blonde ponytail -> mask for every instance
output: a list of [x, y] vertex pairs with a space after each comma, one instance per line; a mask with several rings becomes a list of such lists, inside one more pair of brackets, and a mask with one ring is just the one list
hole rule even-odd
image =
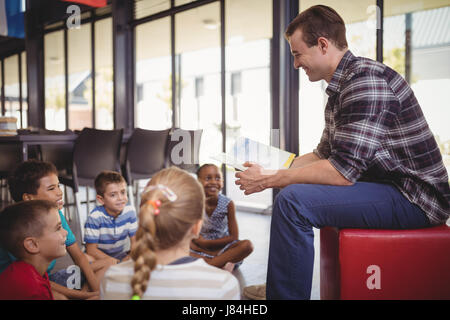
[[151, 271], [155, 269], [156, 265], [156, 255], [155, 253], [157, 246], [155, 239], [155, 227], [154, 214], [155, 208], [147, 202], [146, 202], [141, 205], [139, 217], [139, 227], [136, 233], [136, 243], [130, 254], [130, 255], [134, 262], [134, 274], [132, 278], [131, 283], [133, 294], [133, 298], [142, 296], [146, 290], [150, 276]]

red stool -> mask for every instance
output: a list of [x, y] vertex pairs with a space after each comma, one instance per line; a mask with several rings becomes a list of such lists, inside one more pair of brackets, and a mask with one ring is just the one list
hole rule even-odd
[[338, 229], [329, 227], [322, 228], [320, 232], [320, 289], [321, 299], [446, 299], [450, 299], [450, 227], [445, 225], [423, 229], [405, 230]]

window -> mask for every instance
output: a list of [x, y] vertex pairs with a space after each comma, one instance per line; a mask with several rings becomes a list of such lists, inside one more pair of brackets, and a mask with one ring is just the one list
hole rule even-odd
[[46, 34], [44, 37], [44, 55], [45, 77], [45, 123], [47, 129], [56, 130], [66, 130], [65, 93], [65, 80], [64, 57], [64, 31], [56, 31]]
[[[91, 19], [91, 22], [82, 23], [79, 28], [72, 28], [47, 32], [44, 36], [45, 100], [45, 120], [47, 129], [56, 130], [63, 130], [67, 129], [80, 130], [86, 127], [93, 127], [101, 129], [112, 129], [114, 125], [113, 116], [114, 101], [113, 92], [113, 53], [112, 18], [92, 16], [92, 12], [86, 12], [81, 15], [81, 19]], [[45, 28], [65, 28], [65, 24], [56, 23]], [[107, 9], [103, 9], [103, 14], [108, 14]]]
[[93, 127], [92, 116], [92, 104], [93, 98], [92, 81], [91, 72], [92, 68], [91, 47], [91, 24], [83, 24], [78, 28], [72, 28], [67, 31], [68, 41], [68, 84], [69, 104], [68, 109], [69, 129], [76, 130], [81, 130], [85, 127]]
[[114, 103], [113, 88], [113, 46], [112, 23], [112, 18], [107, 18], [95, 22], [95, 81], [95, 127], [103, 130], [113, 129], [114, 125], [113, 110]]
[[136, 88], [137, 92], [135, 96], [136, 105], [135, 108], [135, 126], [140, 128], [152, 130], [162, 130], [172, 127], [172, 81], [170, 35], [170, 17], [166, 17], [147, 23], [137, 26], [135, 30], [136, 48]]
[[170, 9], [171, 4], [171, 0], [135, 0], [135, 4], [134, 13], [135, 19], [138, 19], [164, 11]]
[[439, 146], [448, 172], [450, 172], [450, 128], [448, 122], [450, 118], [450, 109], [448, 108], [450, 80], [450, 35], [448, 25], [450, 18], [450, 7], [448, 1], [435, 1], [431, 2], [415, 1], [396, 1], [385, 2], [384, 12], [385, 16], [384, 23], [384, 63], [403, 75], [410, 84]]
[[[26, 70], [26, 56], [25, 51], [21, 53], [12, 55], [3, 60], [4, 82], [4, 100], [5, 116], [18, 118], [16, 123], [18, 129], [27, 127], [27, 103]], [[2, 84], [0, 78], [0, 89]], [[0, 76], [2, 71], [0, 66]]]
[[[226, 143], [227, 151], [230, 150], [238, 137], [247, 137], [265, 144], [270, 145], [271, 122], [270, 57], [270, 40], [272, 36], [272, 0], [226, 0], [225, 4], [226, 20]], [[265, 209], [272, 204], [272, 189], [247, 196], [235, 184], [235, 173], [234, 169], [227, 168], [227, 195], [233, 199], [237, 205]]]
[[188, 130], [203, 129], [201, 141], [199, 163], [211, 162], [210, 156], [220, 153], [222, 149], [222, 138], [221, 125], [222, 121], [221, 84], [220, 27], [220, 12], [219, 1], [196, 8], [175, 15], [175, 52], [177, 60], [176, 76], [177, 80], [177, 110], [179, 117], [179, 127]]

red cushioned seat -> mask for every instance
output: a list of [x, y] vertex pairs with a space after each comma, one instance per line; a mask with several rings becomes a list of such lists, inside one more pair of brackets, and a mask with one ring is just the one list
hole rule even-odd
[[339, 229], [328, 227], [322, 228], [320, 232], [320, 273], [320, 287], [321, 299], [450, 299], [450, 227], [445, 225], [435, 227], [411, 230], [393, 230]]

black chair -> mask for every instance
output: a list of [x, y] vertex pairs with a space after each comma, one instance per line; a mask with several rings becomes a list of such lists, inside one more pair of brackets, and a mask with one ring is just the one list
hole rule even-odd
[[164, 168], [165, 166], [167, 147], [170, 129], [157, 131], [147, 130], [139, 128], [136, 128], [133, 132], [128, 142], [125, 160], [125, 167], [123, 170], [124, 176], [131, 190], [130, 200], [133, 200], [133, 184], [136, 195], [136, 204], [138, 203], [139, 193], [139, 180], [144, 179], [149, 179], [157, 172]]
[[[84, 128], [79, 134], [76, 140], [73, 148], [71, 173], [59, 177], [61, 183], [72, 188], [77, 209], [76, 222], [80, 229], [81, 240], [84, 244], [84, 224], [89, 213], [89, 187], [94, 187], [94, 182], [97, 175], [104, 170], [109, 170], [121, 172], [119, 159], [120, 155], [120, 148], [122, 141], [123, 129], [111, 130], [101, 130], [89, 128]], [[86, 187], [86, 199], [87, 211], [86, 215], [82, 213], [79, 192], [80, 185]]]
[[192, 173], [196, 173], [199, 167], [199, 156], [202, 132], [202, 129], [196, 130], [186, 130], [178, 128], [174, 128], [171, 133], [166, 160], [166, 166], [175, 166]]
[[8, 188], [7, 179], [10, 174], [14, 169], [22, 160], [22, 151], [20, 146], [14, 145], [4, 144], [0, 144], [0, 179], [1, 197], [1, 201], [7, 203], [12, 202]]

